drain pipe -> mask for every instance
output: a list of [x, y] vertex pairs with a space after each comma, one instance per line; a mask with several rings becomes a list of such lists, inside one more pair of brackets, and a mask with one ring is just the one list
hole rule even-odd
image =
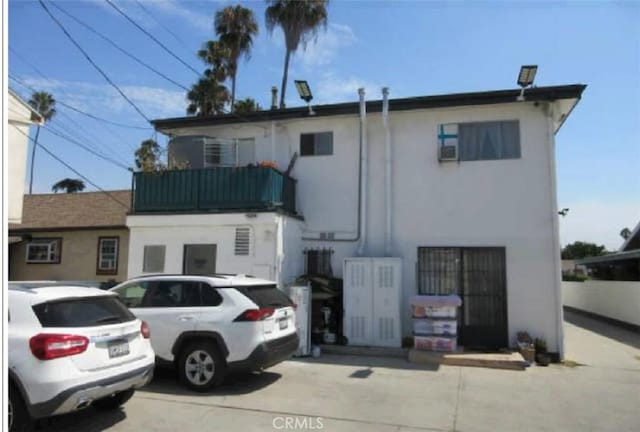
[[357, 251], [358, 256], [362, 256], [366, 250], [367, 232], [367, 190], [368, 168], [368, 157], [367, 134], [366, 113], [365, 90], [363, 87], [358, 89], [360, 109], [360, 143], [361, 147], [360, 160], [361, 169], [360, 190], [360, 199], [361, 207], [360, 218], [361, 236]]
[[383, 125], [385, 132], [385, 205], [386, 209], [385, 222], [385, 233], [384, 244], [385, 256], [391, 256], [391, 248], [392, 226], [391, 220], [392, 216], [392, 163], [390, 130], [388, 121], [389, 111], [389, 102], [388, 98], [389, 92], [389, 87], [383, 87], [382, 90], [383, 99], [382, 110], [382, 115]]

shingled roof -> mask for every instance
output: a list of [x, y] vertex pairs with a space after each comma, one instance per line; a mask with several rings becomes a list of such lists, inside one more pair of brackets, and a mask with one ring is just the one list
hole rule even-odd
[[13, 232], [42, 230], [82, 228], [124, 227], [127, 213], [130, 207], [131, 190], [116, 190], [118, 191], [98, 192], [46, 194], [24, 195], [22, 224], [9, 224], [9, 230]]

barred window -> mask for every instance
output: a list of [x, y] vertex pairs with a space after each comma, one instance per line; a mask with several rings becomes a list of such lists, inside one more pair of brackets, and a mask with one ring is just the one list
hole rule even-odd
[[333, 276], [331, 261], [333, 250], [329, 248], [319, 248], [317, 249], [308, 249], [304, 251], [306, 259], [305, 260], [305, 273], [308, 275]]
[[117, 274], [119, 237], [100, 237], [98, 243], [98, 247], [97, 274]]
[[61, 260], [61, 254], [62, 238], [37, 238], [39, 239], [34, 239], [27, 244], [26, 251], [26, 263], [41, 263], [58, 264]]

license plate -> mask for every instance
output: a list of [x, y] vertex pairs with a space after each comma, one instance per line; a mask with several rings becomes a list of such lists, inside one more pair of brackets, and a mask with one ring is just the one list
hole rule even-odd
[[288, 326], [288, 319], [284, 318], [286, 319], [281, 319], [279, 322], [279, 326], [280, 330], [286, 329]]
[[123, 356], [129, 354], [129, 345], [127, 341], [116, 341], [109, 344], [108, 347], [109, 357], [111, 358]]

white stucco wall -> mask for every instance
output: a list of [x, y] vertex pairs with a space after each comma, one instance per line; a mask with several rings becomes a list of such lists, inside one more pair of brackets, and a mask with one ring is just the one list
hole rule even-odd
[[[225, 214], [175, 215], [150, 216], [132, 215], [127, 217], [127, 225], [130, 230], [128, 278], [143, 275], [144, 245], [166, 245], [164, 274], [181, 274], [183, 269], [184, 244], [216, 244], [216, 273], [242, 273], [277, 281], [280, 284], [288, 282], [300, 274], [301, 260], [296, 256], [301, 253], [299, 220], [273, 213], [231, 213]], [[246, 256], [235, 256], [235, 231], [236, 227], [251, 227], [251, 239], [250, 254]]]
[[8, 223], [21, 223], [22, 216], [23, 198], [25, 190], [25, 184], [27, 169], [27, 154], [29, 145], [29, 127], [33, 124], [31, 120], [31, 112], [13, 93], [9, 92], [8, 97], [8, 120], [9, 126], [7, 131], [8, 147], [8, 186], [7, 190], [8, 198]]
[[640, 326], [640, 282], [622, 281], [603, 281], [589, 280], [584, 282], [562, 282], [562, 296], [564, 305], [628, 323]]
[[[524, 330], [545, 338], [551, 351], [561, 351], [560, 265], [555, 206], [555, 167], [551, 162], [554, 154], [553, 139], [543, 104], [514, 103], [509, 104], [390, 112], [391, 138], [393, 149], [392, 255], [403, 259], [403, 302], [417, 292], [416, 277], [417, 248], [421, 246], [500, 246], [506, 248], [508, 320], [510, 343], [514, 344], [517, 331]], [[285, 168], [294, 152], [299, 152], [300, 133], [334, 131], [333, 155], [299, 157], [292, 174], [297, 180], [297, 209], [304, 218], [303, 236], [316, 236], [321, 232], [333, 232], [336, 238], [352, 238], [356, 235], [358, 195], [358, 115], [290, 119], [276, 123], [276, 160], [281, 168]], [[442, 123], [506, 120], [520, 120], [521, 158], [513, 160], [454, 162], [439, 163], [437, 157], [437, 126]], [[367, 184], [366, 256], [381, 256], [384, 252], [384, 134], [380, 113], [368, 114], [369, 172]], [[255, 137], [258, 160], [272, 159], [270, 123], [247, 127], [235, 125], [174, 130], [176, 134], [196, 133], [229, 138]], [[332, 259], [334, 274], [341, 277], [343, 258], [356, 255], [357, 242], [327, 242], [303, 241], [302, 247], [332, 247], [335, 252]], [[404, 335], [410, 334], [410, 320], [408, 312], [404, 317]]]

